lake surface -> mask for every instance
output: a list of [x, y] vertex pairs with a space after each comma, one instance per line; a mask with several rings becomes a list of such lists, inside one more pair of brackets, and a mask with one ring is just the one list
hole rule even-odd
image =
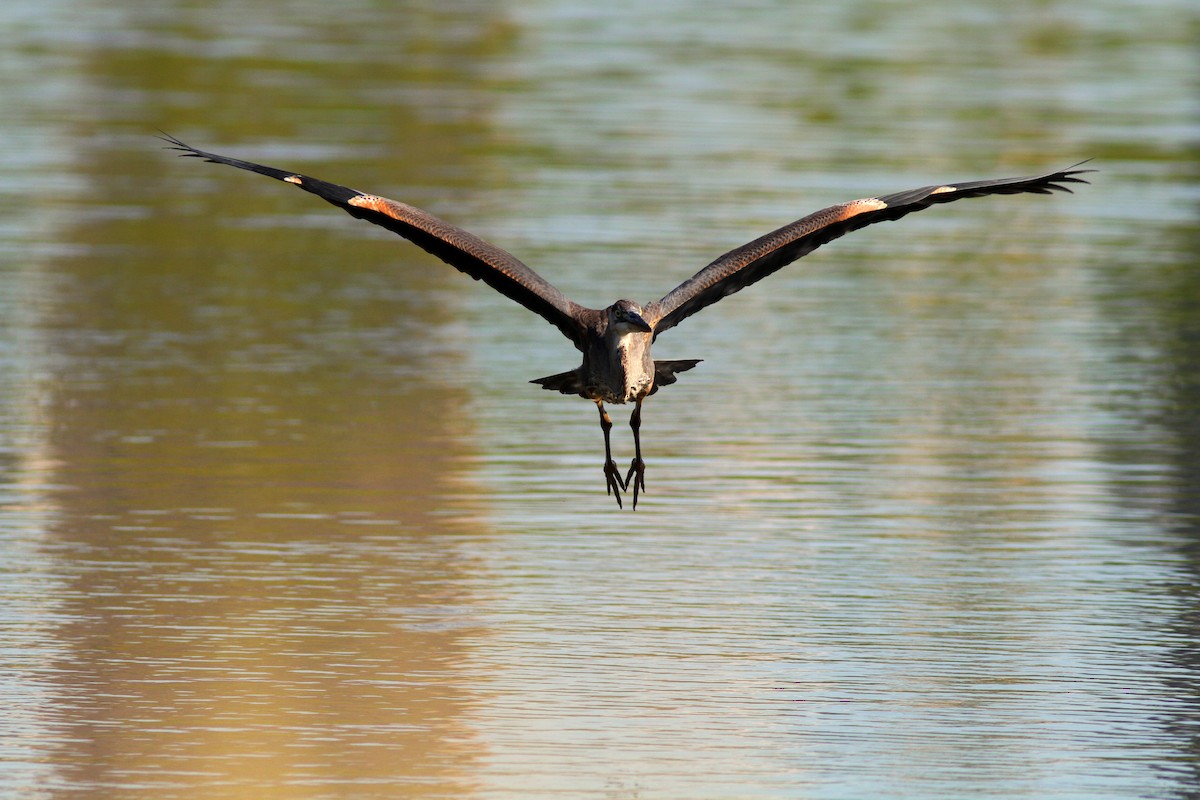
[[[0, 798], [93, 798], [1188, 798], [1200, 795], [1200, 242], [1194, 5], [1186, 2], [721, 3], [447, 2], [110, 3], [53, 0], [3, 4], [0, 155]], [[646, 493], [634, 513], [605, 496], [596, 409], [527, 382], [578, 365], [575, 350], [543, 321], [396, 238], [264, 177], [175, 157], [152, 137], [161, 128], [197, 146], [305, 172], [425, 207], [507, 247], [584, 305], [656, 299], [722, 252], [827, 204], [931, 183], [1034, 173], [1092, 158], [1099, 172], [1073, 195], [986, 198], [943, 207], [839, 240], [662, 336], [655, 355], [705, 361], [645, 404]], [[626, 407], [612, 408], [617, 462], [633, 455]]]

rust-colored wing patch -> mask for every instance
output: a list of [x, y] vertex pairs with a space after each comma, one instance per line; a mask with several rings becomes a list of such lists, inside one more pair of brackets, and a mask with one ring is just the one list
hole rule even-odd
[[391, 202], [383, 198], [373, 195], [361, 194], [349, 200], [348, 203], [354, 206], [364, 208], [381, 213], [396, 218], [395, 210], [391, 206]]
[[831, 223], [844, 221], [865, 212], [881, 210], [887, 208], [887, 204], [875, 198], [867, 198], [849, 202], [835, 208], [838, 212], [834, 218], [828, 221]]

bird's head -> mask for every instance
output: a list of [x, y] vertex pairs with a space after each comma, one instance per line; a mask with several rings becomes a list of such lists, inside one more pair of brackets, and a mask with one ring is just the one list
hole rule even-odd
[[628, 300], [619, 300], [607, 309], [609, 326], [623, 333], [632, 331], [651, 332], [654, 328], [644, 319], [642, 308], [635, 302]]

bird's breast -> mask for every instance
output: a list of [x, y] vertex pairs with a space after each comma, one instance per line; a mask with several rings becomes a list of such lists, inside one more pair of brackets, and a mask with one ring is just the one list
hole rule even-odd
[[607, 402], [619, 404], [633, 401], [650, 393], [654, 383], [654, 364], [650, 354], [651, 335], [638, 332], [627, 334], [618, 339], [605, 341], [603, 347], [588, 353], [584, 363], [585, 383], [590, 396]]

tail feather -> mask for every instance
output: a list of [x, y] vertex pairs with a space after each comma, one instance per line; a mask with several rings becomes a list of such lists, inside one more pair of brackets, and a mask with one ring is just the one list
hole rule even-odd
[[543, 389], [554, 391], [569, 395], [583, 395], [583, 389], [578, 369], [533, 380], [529, 382], [541, 385]]
[[[579, 369], [569, 371], [529, 381], [539, 385], [544, 389], [559, 392], [563, 394], [587, 396], [584, 388]], [[651, 395], [661, 387], [675, 383], [677, 379], [677, 374], [694, 368], [702, 360], [656, 360], [654, 385], [650, 393]]]
[[655, 378], [654, 385], [650, 393], [652, 394], [663, 386], [674, 384], [677, 380], [677, 374], [694, 368], [702, 360], [692, 360], [655, 360]]

